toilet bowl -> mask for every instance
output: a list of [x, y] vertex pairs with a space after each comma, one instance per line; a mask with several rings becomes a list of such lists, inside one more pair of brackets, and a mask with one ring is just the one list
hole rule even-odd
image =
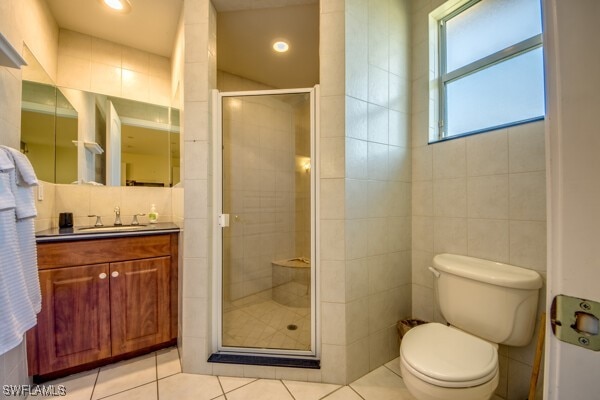
[[497, 386], [499, 378], [498, 357], [498, 343], [510, 346], [526, 346], [530, 341], [533, 334], [539, 291], [543, 281], [537, 272], [506, 264], [459, 255], [441, 254], [435, 256], [430, 270], [434, 275], [434, 285], [442, 315], [451, 326], [435, 323], [421, 325], [412, 329], [403, 337], [400, 349], [400, 365], [403, 378], [409, 392], [419, 400], [490, 400]]
[[487, 400], [491, 398], [498, 384], [499, 377], [497, 345], [491, 343], [454, 328], [437, 323], [431, 323], [414, 328], [405, 335], [402, 342], [400, 357], [400, 365], [403, 379], [410, 392], [419, 400], [448, 400], [452, 399], [471, 400]]

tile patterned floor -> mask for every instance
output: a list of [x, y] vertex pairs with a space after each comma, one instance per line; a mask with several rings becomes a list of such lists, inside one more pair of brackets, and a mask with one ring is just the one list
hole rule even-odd
[[[60, 399], [69, 400], [303, 400], [416, 400], [408, 392], [399, 373], [398, 359], [393, 360], [346, 386], [285, 380], [263, 379], [200, 375], [182, 373], [177, 348], [170, 348], [136, 358], [46, 383], [44, 385], [65, 385], [67, 394]], [[57, 397], [45, 397], [35, 396], [30, 399], [54, 399]]]
[[[44, 385], [65, 385], [67, 394], [63, 399], [68, 400], [247, 400], [379, 400], [383, 399], [414, 400], [406, 390], [402, 380], [397, 374], [398, 367], [393, 365], [399, 360], [393, 361], [367, 375], [348, 386], [283, 380], [245, 378], [188, 374], [181, 373], [177, 348], [170, 348], [136, 358], [46, 383]], [[52, 399], [42, 397], [36, 396], [35, 399]]]
[[[269, 290], [225, 304], [223, 319], [223, 344], [227, 346], [303, 350], [310, 350], [310, 309], [306, 307], [291, 307], [283, 305], [271, 299], [271, 295]], [[289, 330], [287, 325], [295, 325], [297, 330]]]

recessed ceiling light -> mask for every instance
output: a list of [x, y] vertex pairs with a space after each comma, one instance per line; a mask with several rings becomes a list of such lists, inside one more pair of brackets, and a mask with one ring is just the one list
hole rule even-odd
[[101, 3], [105, 5], [111, 9], [120, 13], [128, 13], [131, 9], [131, 5], [129, 1], [130, 0], [99, 0]]
[[278, 41], [273, 44], [273, 49], [277, 52], [281, 52], [281, 53], [285, 52], [289, 50], [289, 45], [287, 42], [283, 41]]

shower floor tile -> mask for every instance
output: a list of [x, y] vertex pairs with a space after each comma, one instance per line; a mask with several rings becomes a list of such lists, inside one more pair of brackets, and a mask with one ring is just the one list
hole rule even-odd
[[270, 298], [270, 290], [230, 302], [224, 305], [223, 322], [223, 345], [233, 347], [269, 348], [299, 350], [310, 350], [311, 339], [310, 334], [311, 321], [310, 320], [310, 308], [290, 307], [278, 303]]

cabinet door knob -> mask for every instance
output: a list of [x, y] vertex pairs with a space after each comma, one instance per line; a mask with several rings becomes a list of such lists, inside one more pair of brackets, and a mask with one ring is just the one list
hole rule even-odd
[[117, 271], [113, 271], [111, 274], [112, 277], [117, 277], [119, 276], [119, 272]]
[[107, 274], [105, 273], [101, 273], [100, 275], [99, 273], [99, 278], [101, 279], [105, 279], [107, 276]]

